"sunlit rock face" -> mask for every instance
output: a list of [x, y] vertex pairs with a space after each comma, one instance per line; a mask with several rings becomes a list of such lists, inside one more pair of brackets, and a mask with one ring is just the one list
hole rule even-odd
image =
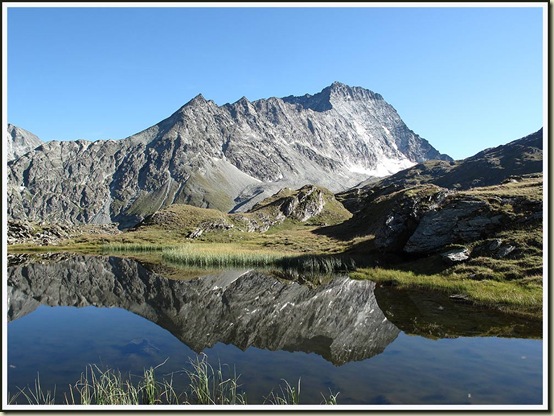
[[334, 192], [345, 190], [370, 177], [382, 177], [426, 160], [435, 159], [449, 160], [406, 126], [393, 107], [378, 94], [362, 88], [335, 83], [318, 93], [301, 97], [269, 98], [251, 102], [244, 97], [236, 102], [219, 106], [199, 95], [162, 122], [123, 140], [94, 141], [50, 142], [8, 164], [8, 213], [11, 219], [45, 220], [54, 222], [89, 223], [117, 222], [123, 227], [132, 226], [148, 215], [173, 203], [184, 203], [223, 210], [247, 210], [259, 201], [284, 187], [296, 189], [308, 183], [325, 187]]
[[263, 349], [314, 352], [337, 365], [371, 357], [382, 352], [399, 334], [397, 327], [390, 323], [379, 308], [374, 295], [375, 283], [337, 276], [328, 283], [312, 288], [255, 271], [228, 271], [187, 281], [170, 280], [149, 271], [133, 260], [110, 257], [76, 256], [57, 261], [25, 262], [8, 267], [8, 320], [14, 320], [30, 312], [40, 304], [74, 306], [120, 307], [142, 316], [166, 329], [194, 350], [199, 352], [219, 342], [233, 344], [242, 349], [252, 346]]
[[6, 160], [9, 161], [16, 159], [34, 149], [42, 144], [42, 142], [37, 136], [30, 132], [8, 123], [6, 138], [4, 142], [4, 150], [6, 153]]

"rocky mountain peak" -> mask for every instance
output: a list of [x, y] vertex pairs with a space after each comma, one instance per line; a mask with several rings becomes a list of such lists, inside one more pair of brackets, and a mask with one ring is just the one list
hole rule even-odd
[[[202, 94], [198, 94], [179, 109], [172, 117], [176, 114], [186, 114], [187, 112], [199, 110], [197, 111], [203, 111], [211, 107], [217, 107], [217, 105], [211, 100], [206, 99]], [[165, 120], [161, 122], [162, 124]]]
[[231, 105], [236, 109], [243, 110], [245, 114], [249, 114], [254, 113], [256, 112], [255, 108], [253, 104], [247, 97], [243, 96], [238, 100], [234, 103]]
[[367, 89], [360, 87], [352, 87], [342, 83], [335, 81], [328, 87], [330, 94], [329, 94], [331, 99], [341, 100], [355, 100], [359, 101], [364, 100], [383, 100], [383, 97], [381, 95]]
[[330, 87], [327, 87], [320, 92], [314, 95], [308, 94], [301, 96], [292, 96], [283, 97], [282, 100], [287, 103], [294, 104], [304, 109], [310, 109], [317, 112], [324, 112], [332, 108], [330, 101]]
[[200, 93], [183, 105], [176, 111], [167, 118], [152, 126], [134, 135], [127, 138], [128, 139], [146, 136], [148, 137], [147, 142], [166, 132], [176, 125], [181, 124], [191, 117], [192, 114], [201, 113], [211, 106], [215, 106], [217, 107], [213, 101], [207, 99]]
[[335, 81], [329, 86], [325, 88], [320, 92], [314, 95], [306, 94], [300, 97], [290, 96], [282, 98], [283, 101], [301, 106], [303, 108], [319, 112], [324, 112], [341, 105], [341, 103], [352, 101], [362, 102], [363, 101], [384, 101], [383, 97], [379, 94], [361, 87], [352, 87], [337, 81]]
[[7, 162], [18, 158], [24, 154], [34, 149], [42, 144], [42, 142], [37, 136], [30, 132], [12, 124], [8, 124], [7, 133], [7, 137], [5, 143], [6, 147], [5, 150], [7, 154]]
[[199, 104], [204, 104], [208, 102], [202, 94], [201, 93], [197, 95], [186, 104], [186, 105]]

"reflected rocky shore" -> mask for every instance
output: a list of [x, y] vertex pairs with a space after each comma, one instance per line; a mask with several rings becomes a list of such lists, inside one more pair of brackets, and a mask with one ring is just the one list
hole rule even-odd
[[375, 288], [375, 295], [380, 308], [386, 317], [405, 333], [417, 335], [433, 339], [444, 338], [473, 337], [477, 336], [486, 337], [490, 336], [505, 337], [542, 339], [542, 320], [507, 314], [499, 311], [477, 306], [463, 300], [453, 300], [446, 294], [440, 292], [417, 290], [404, 290], [389, 286], [381, 285]]
[[168, 279], [143, 267], [139, 262], [126, 258], [81, 255], [71, 256], [60, 255], [41, 260], [31, 260], [24, 257], [12, 258], [8, 271], [8, 319], [13, 320], [30, 313], [41, 304], [52, 306], [77, 306], [120, 307], [137, 314], [163, 327], [195, 351], [199, 352], [219, 342], [235, 345], [243, 350], [251, 346], [262, 349], [313, 352], [336, 365], [366, 359], [381, 353], [399, 334], [399, 329], [386, 318], [376, 302], [373, 282], [352, 280], [345, 276], [337, 276], [329, 282], [314, 288], [278, 278], [268, 273], [252, 270], [228, 270], [186, 281]]

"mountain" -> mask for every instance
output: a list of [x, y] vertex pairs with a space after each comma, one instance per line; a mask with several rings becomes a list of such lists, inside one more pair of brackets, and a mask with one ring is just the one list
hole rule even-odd
[[7, 136], [5, 143], [5, 151], [7, 155], [7, 161], [13, 160], [41, 145], [42, 141], [37, 136], [30, 132], [8, 123]]
[[380, 95], [359, 87], [350, 87], [340, 83], [334, 83], [317, 94], [293, 97], [262, 99], [252, 102], [243, 97], [235, 103], [219, 106], [199, 95], [161, 122], [141, 132], [122, 140], [97, 141], [47, 142], [35, 151], [8, 164], [8, 216], [13, 219], [44, 220], [52, 222], [89, 223], [119, 223], [121, 228], [133, 226], [149, 215], [174, 203], [183, 203], [226, 211], [245, 211], [285, 186], [295, 190], [309, 183], [327, 188], [334, 192], [343, 191], [370, 177], [381, 177], [430, 159], [451, 160], [409, 129], [396, 112]]

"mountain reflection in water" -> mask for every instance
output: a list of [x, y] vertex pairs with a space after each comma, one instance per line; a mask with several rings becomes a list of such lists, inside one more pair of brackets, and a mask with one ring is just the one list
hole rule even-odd
[[337, 276], [327, 283], [314, 288], [277, 278], [269, 273], [251, 270], [228, 270], [188, 281], [172, 280], [150, 271], [134, 260], [115, 257], [74, 255], [40, 261], [27, 261], [20, 258], [20, 263], [8, 267], [8, 320], [14, 320], [31, 312], [41, 304], [52, 306], [78, 306], [119, 307], [139, 315], [163, 327], [197, 353], [220, 342], [234, 345], [244, 350], [251, 346], [262, 349], [313, 352], [336, 365], [367, 359], [381, 353], [399, 334], [399, 329], [386, 318], [376, 302], [373, 282], [352, 280], [345, 276]]

